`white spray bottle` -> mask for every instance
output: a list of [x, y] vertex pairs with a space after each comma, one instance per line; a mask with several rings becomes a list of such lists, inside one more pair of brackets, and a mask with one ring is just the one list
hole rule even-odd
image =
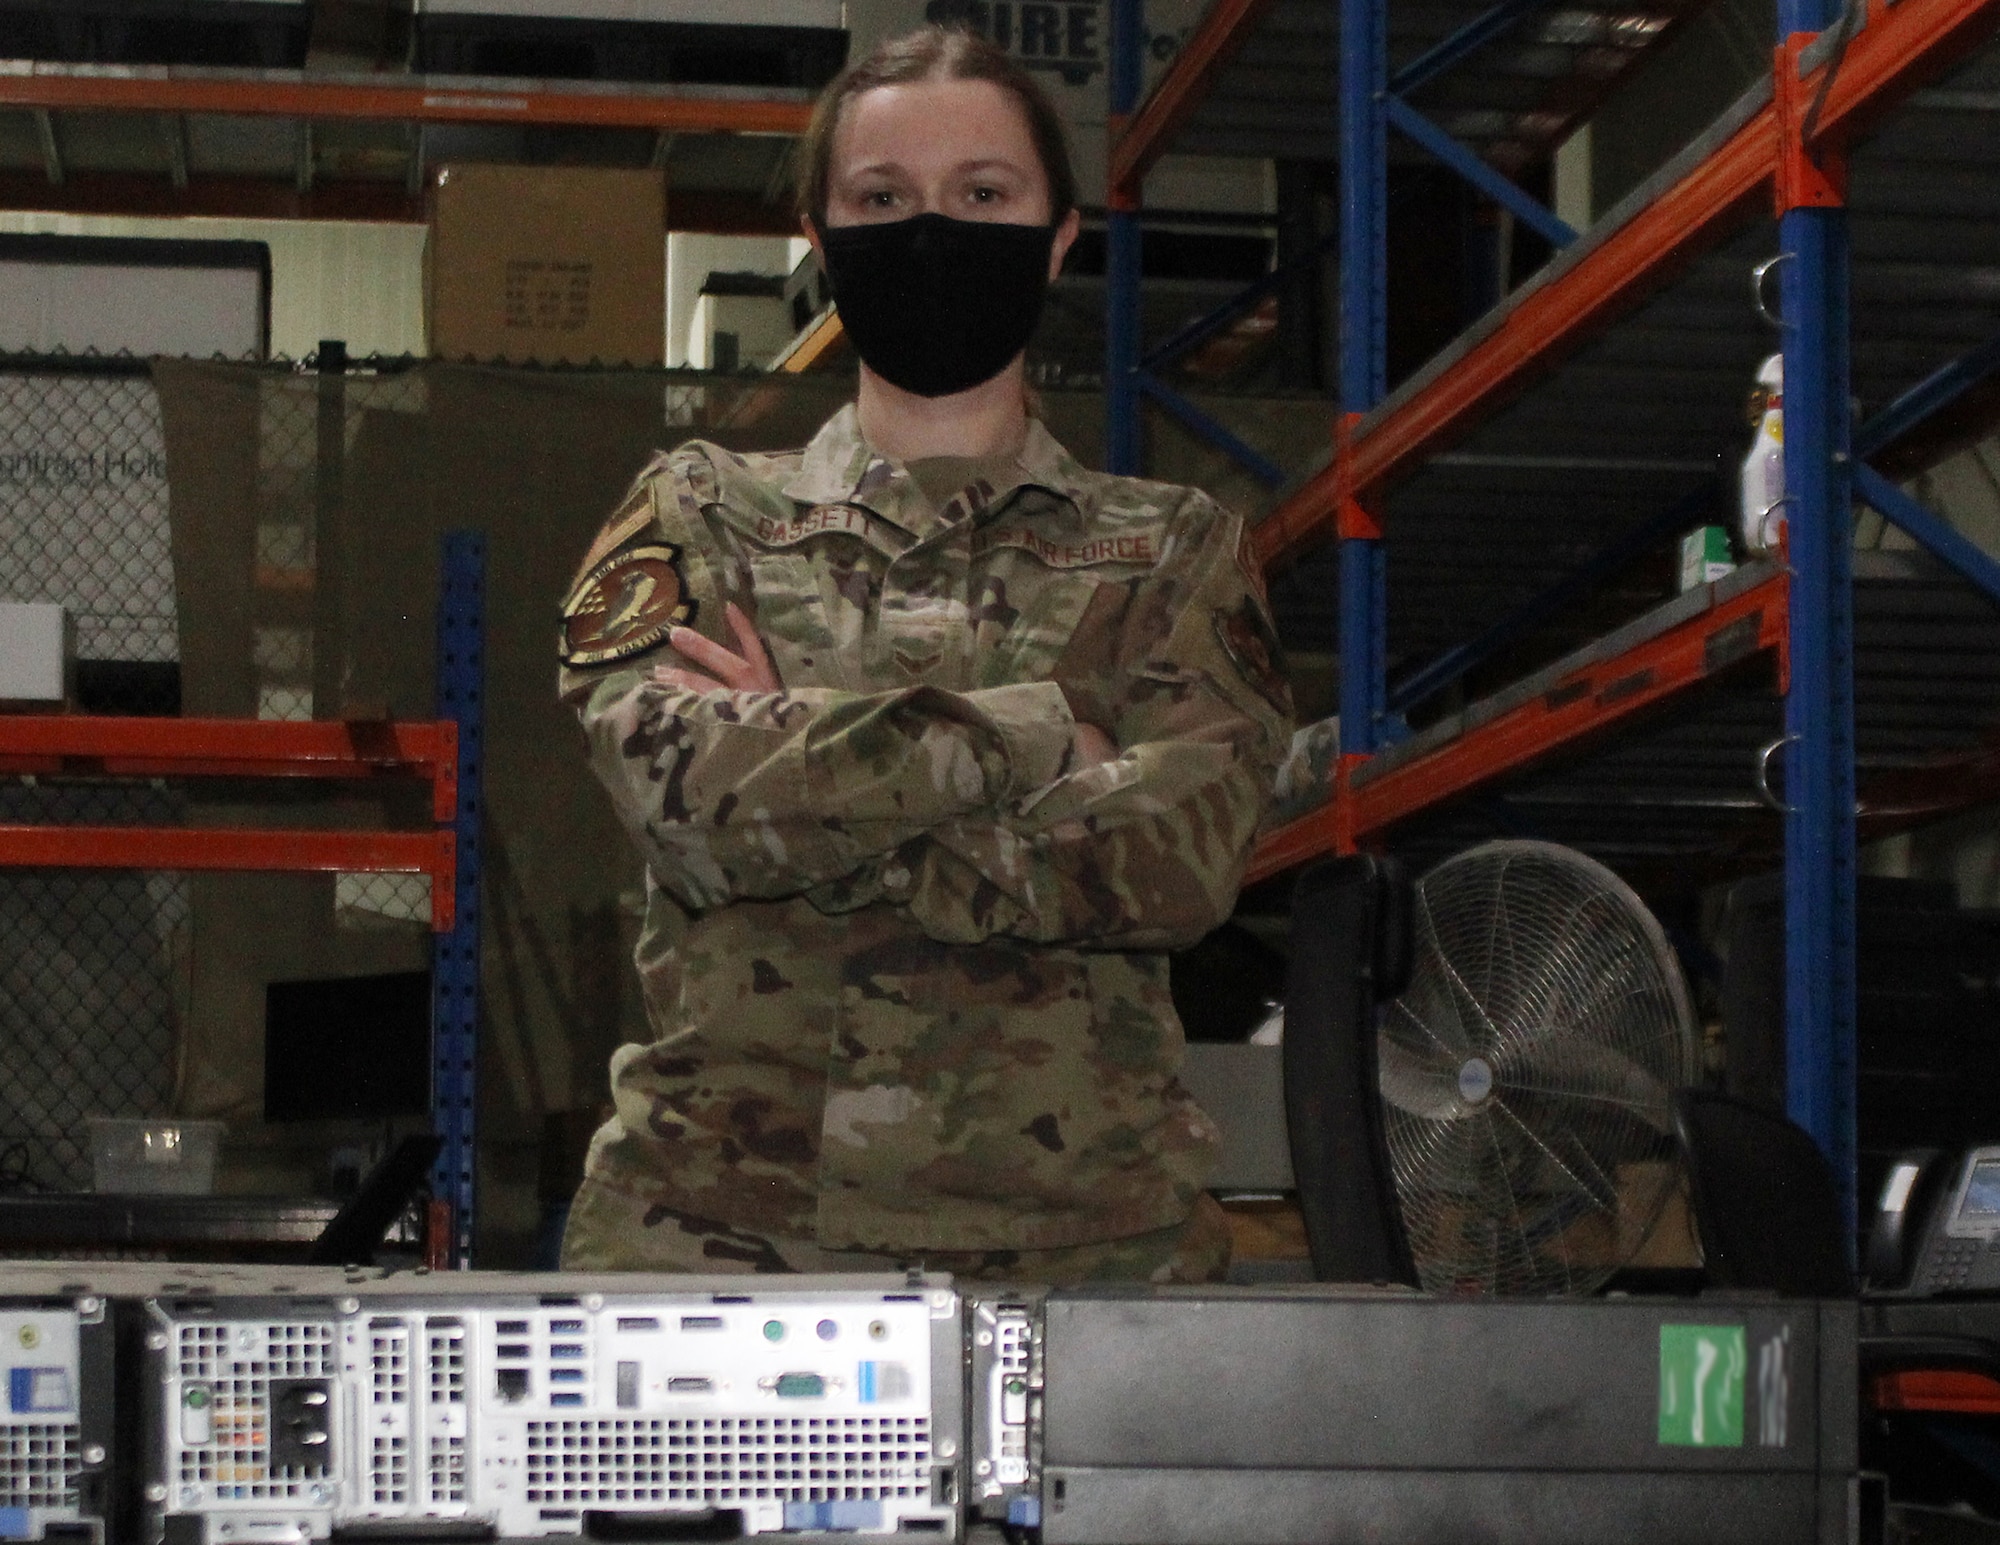
[[1776, 551], [1786, 522], [1783, 437], [1783, 355], [1774, 353], [1761, 364], [1749, 401], [1748, 415], [1755, 428], [1753, 442], [1741, 468], [1741, 503], [1739, 533], [1746, 554]]

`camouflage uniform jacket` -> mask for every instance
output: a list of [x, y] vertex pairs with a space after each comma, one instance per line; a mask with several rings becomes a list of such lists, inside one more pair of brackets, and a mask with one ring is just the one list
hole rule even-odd
[[[648, 863], [648, 916], [636, 957], [656, 1042], [622, 1047], [611, 1063], [616, 1116], [597, 1134], [586, 1177], [669, 1209], [830, 1248], [1043, 1249], [1121, 1237], [1179, 1222], [1210, 1168], [1217, 1134], [1175, 1079], [1183, 1048], [1162, 952], [1191, 943], [1227, 917], [1289, 728], [1288, 691], [1241, 522], [1196, 490], [1087, 472], [1035, 421], [1008, 477], [976, 480], [938, 509], [906, 468], [868, 449], [848, 407], [801, 452], [742, 456], [696, 441], [654, 462], [593, 548], [565, 607], [563, 696], [579, 710], [596, 772]], [[653, 679], [675, 618], [734, 649], [722, 608], [733, 600], [769, 645], [784, 691], [698, 693]], [[1116, 761], [1070, 770], [1076, 720], [1103, 728], [1123, 751]]]

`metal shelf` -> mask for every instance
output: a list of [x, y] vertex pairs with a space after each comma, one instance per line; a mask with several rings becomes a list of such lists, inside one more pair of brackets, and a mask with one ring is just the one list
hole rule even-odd
[[[1765, 561], [1689, 593], [1393, 744], [1353, 770], [1346, 812], [1355, 846], [1389, 845], [1419, 866], [1496, 836], [1531, 834], [1586, 849], [1620, 870], [1677, 891], [1774, 865], [1781, 859], [1781, 779], [1768, 800], [1755, 790], [1760, 755], [1782, 735], [1788, 617], [1785, 575]], [[2000, 794], [2000, 608], [1919, 551], [1857, 552], [1855, 588], [1857, 819], [1866, 839], [1889, 835]], [[1259, 849], [1248, 878], [1262, 880], [1333, 848], [1340, 836], [1331, 805], [1271, 832]]]
[[[1618, 79], [1707, 4], [1707, 0], [1654, 0], [1634, 7], [1589, 3], [1560, 10], [1525, 0], [1491, 5], [1478, 0], [1408, 0], [1388, 12], [1391, 89], [1409, 97], [1494, 165], [1511, 174], [1545, 157]], [[1168, 150], [1213, 155], [1332, 158], [1335, 153], [1340, 8], [1317, 0], [1216, 0], [1143, 104], [1112, 132], [1109, 165], [1111, 186], [1136, 193], [1147, 170]]]
[[1726, 581], [1691, 592], [1597, 644], [1587, 647], [1366, 760], [1350, 774], [1347, 799], [1280, 828], [1261, 843], [1247, 878], [1257, 881], [1338, 848], [1379, 844], [1392, 828], [1428, 810], [1450, 803], [1590, 737], [1601, 735], [1755, 656], [1779, 651], [1785, 639], [1785, 577], [1767, 563], [1747, 566]]
[[[429, 782], [435, 821], [451, 823], [458, 809], [458, 727], [455, 722], [391, 723], [290, 722], [21, 715], [0, 717], [0, 773], [28, 776], [374, 779], [388, 776]], [[287, 872], [370, 872], [426, 874], [431, 880], [432, 930], [447, 934], [456, 924], [457, 841], [450, 827], [426, 832], [222, 829], [0, 825], [0, 866]]]
[[493, 123], [641, 128], [673, 133], [746, 133], [798, 135], [810, 117], [813, 92], [717, 86], [656, 86], [456, 76], [337, 75], [285, 70], [238, 71], [174, 66], [88, 66], [0, 60], [0, 107], [44, 111], [219, 115], [409, 123]]
[[[2000, 564], [1893, 485], [1985, 427], [2000, 400], [2000, 152], [1990, 128], [2000, 101], [2000, 0], [1857, 0], [1840, 16], [1826, 0], [1781, 0], [1772, 71], [1669, 165], [1579, 237], [1495, 170], [1508, 159], [1446, 110], [1490, 95], [1502, 118], [1522, 105], [1479, 77], [1478, 58], [1532, 9], [1502, 2], [1428, 56], [1475, 62], [1473, 81], [1440, 100], [1397, 54], [1432, 5], [1342, 0], [1338, 76], [1323, 66], [1316, 99], [1338, 113], [1341, 184], [1341, 408], [1328, 451], [1282, 486], [1255, 539], [1266, 564], [1301, 564], [1318, 544], [1338, 538], [1338, 603], [1313, 614], [1339, 637], [1342, 749], [1329, 805], [1267, 836], [1252, 871], [1265, 878], [1317, 855], [1390, 839], [1414, 856], [1499, 832], [1532, 832], [1581, 846], [1682, 889], [1780, 856], [1785, 867], [1787, 1086], [1791, 1114], [1824, 1148], [1854, 1198], [1855, 842], [1998, 793]], [[1547, 237], [1558, 254], [1537, 275], [1392, 394], [1385, 386], [1386, 184], [1393, 128]], [[1725, 457], [1741, 440], [1741, 397], [1762, 354], [1785, 356], [1785, 470], [1791, 539], [1782, 571], [1752, 568], [1699, 595], [1649, 607], [1632, 564], [1679, 530], [1733, 517]], [[1128, 181], [1112, 193], [1137, 237], [1138, 176], [1176, 130], [1191, 136], [1201, 82], [1226, 77], [1271, 10], [1224, 5], [1178, 94], [1135, 116], [1114, 154]], [[1133, 301], [1113, 286], [1109, 444], [1136, 460], [1135, 401], [1144, 387]], [[1948, 564], [1853, 550], [1851, 511], [1866, 504]], [[1752, 273], [1784, 318], [1770, 331], [1754, 319]], [[1114, 280], [1136, 287], [1137, 266], [1113, 242]], [[1336, 589], [1323, 564], [1287, 598]], [[1471, 705], [1423, 722], [1454, 685]], [[1611, 580], [1623, 586], [1579, 613], [1578, 598]]]
[[681, 228], [782, 232], [793, 224], [770, 196], [781, 182], [790, 142], [808, 122], [814, 93], [792, 88], [628, 84], [501, 78], [66, 64], [0, 60], [0, 125], [0, 202], [13, 207], [105, 213], [184, 214], [419, 221], [425, 170], [444, 158], [658, 168], [669, 174]]
[[[1363, 417], [1351, 430], [1351, 487], [1360, 498], [1380, 492], [1416, 471], [1426, 458], [1477, 426], [1534, 380], [1675, 279], [1695, 260], [1767, 210], [1780, 144], [1772, 87], [1761, 82], [1690, 146], [1450, 347]], [[1995, 0], [1917, 0], [1880, 12], [1856, 35], [1827, 91], [1814, 146], [1842, 145], [1991, 34], [2000, 19]], [[1259, 552], [1269, 565], [1281, 564], [1334, 535], [1341, 473], [1328, 453], [1288, 491], [1257, 530]], [[1827, 68], [1809, 50], [1800, 61], [1802, 91], [1816, 95]]]
[[457, 725], [453, 722], [296, 722], [71, 715], [0, 716], [0, 773], [23, 775], [93, 774], [114, 777], [304, 777], [356, 779], [392, 776], [420, 778], [432, 783], [435, 819], [451, 820], [456, 800]]

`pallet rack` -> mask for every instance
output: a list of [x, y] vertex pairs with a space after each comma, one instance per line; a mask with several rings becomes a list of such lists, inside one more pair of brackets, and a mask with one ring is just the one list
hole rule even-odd
[[684, 171], [676, 152], [715, 134], [755, 148], [719, 189], [698, 176], [676, 183], [676, 207], [714, 229], [777, 233], [789, 226], [760, 196], [782, 169], [784, 140], [804, 131], [814, 94], [802, 88], [678, 85], [174, 66], [85, 65], [0, 59], [0, 111], [26, 113], [33, 123], [40, 168], [0, 170], [0, 194], [14, 207], [94, 213], [420, 221], [428, 164], [473, 133], [481, 137], [474, 159], [497, 159], [495, 135], [514, 129], [523, 137], [513, 153], [533, 161], [547, 156], [534, 143], [561, 134], [567, 160], [635, 165], [634, 133], [651, 135], [651, 166]]
[[483, 739], [483, 535], [456, 531], [445, 539], [438, 617], [437, 720], [429, 722], [276, 721], [41, 714], [0, 715], [0, 775], [116, 779], [185, 778], [370, 781], [413, 778], [431, 786], [434, 828], [427, 831], [325, 830], [0, 824], [0, 868], [162, 869], [209, 872], [336, 872], [422, 874], [429, 878], [433, 943], [433, 1121], [443, 1145], [433, 1173], [433, 1199], [447, 1204], [445, 1263], [469, 1267], [475, 1215], [474, 1093], [480, 930], [480, 819]]
[[[1464, 834], [1468, 808], [1519, 823], [1524, 810], [1495, 796], [1530, 795], [1553, 834], [1686, 868], [1690, 822], [1704, 844], [1737, 841], [1758, 810], [1782, 812], [1785, 880], [1787, 1092], [1791, 1113], [1826, 1150], [1854, 1205], [1856, 662], [1865, 758], [1891, 768], [1859, 789], [1870, 833], [1903, 826], [1997, 790], [1982, 728], [2000, 720], [1994, 615], [1964, 587], [2000, 600], [2000, 565], [1894, 486], [1937, 454], [1936, 424], [1990, 390], [2000, 359], [1992, 308], [1967, 303], [1967, 281], [1991, 270], [1992, 113], [2000, 104], [1997, 0], [1781, 1], [1772, 72], [1665, 168], [1579, 235], [1409, 105], [1409, 78], [1468, 58], [1536, 10], [1530, 0], [1505, 0], [1391, 73], [1389, 0], [1342, 0], [1339, 10], [1340, 393], [1329, 453], [1283, 486], [1256, 539], [1271, 569], [1337, 541], [1342, 753], [1326, 806], [1268, 835], [1251, 867], [1254, 878], [1421, 828], [1434, 841]], [[1716, 516], [1716, 455], [1741, 443], [1727, 413], [1767, 348], [1784, 353], [1789, 550], [1595, 639], [1573, 637], [1556, 661], [1411, 733], [1405, 720], [1645, 552]], [[1551, 242], [1552, 261], [1393, 393], [1385, 382], [1386, 168], [1392, 127]], [[1113, 10], [1114, 110], [1112, 282], [1107, 441], [1118, 468], [1137, 470], [1143, 370], [1135, 323], [1140, 182], [1268, 12], [1273, 0], [1222, 0], [1143, 109], [1130, 88], [1138, 16], [1129, 0]], [[1474, 557], [1397, 549], [1397, 563], [1458, 627], [1402, 621], [1400, 653], [1430, 661], [1392, 684], [1386, 578], [1399, 527], [1441, 543], [1481, 541]], [[1854, 553], [1848, 534], [1854, 506], [1867, 504], [1930, 553]], [[1758, 338], [1747, 281], [1754, 270], [1759, 310], [1775, 290], [1777, 329]], [[1614, 540], [1580, 562], [1577, 527]], [[1856, 429], [1846, 405], [1858, 390], [1871, 415]], [[1758, 780], [1782, 752], [1782, 793]], [[1523, 570], [1565, 577], [1541, 595]], [[1956, 67], [1945, 90], [1919, 91]]]

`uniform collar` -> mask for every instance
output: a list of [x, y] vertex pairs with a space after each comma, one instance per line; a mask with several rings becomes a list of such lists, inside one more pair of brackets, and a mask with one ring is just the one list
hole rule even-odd
[[[856, 504], [920, 537], [929, 535], [938, 525], [937, 517], [903, 464], [878, 454], [862, 439], [855, 406], [849, 403], [824, 424], [804, 450], [798, 470], [781, 490], [789, 498], [809, 505]], [[1013, 480], [995, 488], [978, 519], [990, 518], [1020, 486], [1038, 486], [1084, 512], [1091, 506], [1089, 476], [1038, 418], [1030, 417], [1024, 444], [1013, 461]]]

